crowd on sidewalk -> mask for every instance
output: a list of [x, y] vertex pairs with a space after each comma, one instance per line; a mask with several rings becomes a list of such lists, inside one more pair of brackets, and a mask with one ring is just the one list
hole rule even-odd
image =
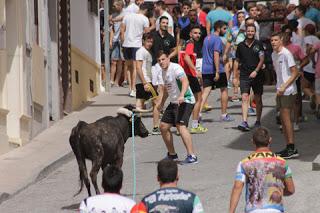
[[[249, 131], [255, 129], [253, 139], [257, 151], [239, 164], [229, 212], [234, 212], [244, 183], [247, 187], [247, 198], [246, 212], [264, 212], [257, 209], [269, 209], [269, 212], [283, 212], [282, 196], [295, 192], [290, 170], [284, 159], [294, 158], [300, 156], [294, 142], [294, 132], [299, 130], [299, 123], [304, 117], [302, 111], [302, 101], [307, 98], [310, 102], [310, 107], [314, 112], [316, 119], [320, 119], [320, 42], [319, 38], [320, 20], [319, 1], [301, 0], [299, 5], [287, 4], [280, 1], [263, 3], [253, 2], [216, 0], [213, 8], [205, 7], [201, 0], [184, 1], [176, 6], [167, 6], [163, 0], [151, 4], [140, 0], [132, 1], [114, 0], [112, 13], [109, 17], [110, 37], [111, 62], [111, 87], [125, 86], [129, 88], [128, 95], [136, 100], [136, 107], [144, 111], [147, 102], [152, 104], [153, 122], [152, 135], [161, 135], [167, 149], [165, 160], [179, 161], [174, 147], [171, 129], [175, 126], [187, 151], [187, 156], [180, 164], [198, 164], [198, 157], [194, 151], [191, 134], [205, 134], [208, 130], [201, 122], [202, 112], [212, 109], [207, 100], [212, 90], [219, 89], [220, 93], [221, 114], [219, 120], [223, 122], [235, 122], [234, 118], [228, 114], [228, 101], [242, 101], [242, 120], [237, 127], [241, 131]], [[265, 83], [276, 84], [276, 100], [277, 120], [284, 136], [286, 148], [273, 154], [269, 149], [271, 138], [267, 130], [262, 127], [261, 118], [263, 107], [263, 87]], [[140, 212], [150, 212], [159, 196], [156, 192], [143, 199], [143, 208], [148, 209]], [[204, 212], [201, 203], [195, 207], [198, 211], [190, 209], [181, 212]], [[256, 115], [256, 121], [252, 126], [248, 124], [248, 115]], [[171, 182], [177, 181], [177, 174], [173, 173], [174, 178]], [[191, 128], [187, 127], [191, 116]], [[173, 197], [175, 189], [169, 190]], [[228, 88], [232, 88], [230, 97]], [[164, 180], [158, 177], [160, 184]], [[165, 190], [159, 193], [166, 194]], [[193, 199], [198, 198], [192, 194]], [[182, 196], [183, 192], [178, 192]]]

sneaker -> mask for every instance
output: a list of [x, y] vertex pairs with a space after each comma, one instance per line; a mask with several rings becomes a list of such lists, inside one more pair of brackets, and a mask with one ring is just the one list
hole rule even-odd
[[135, 99], [136, 95], [136, 91], [135, 90], [131, 90], [131, 92], [129, 94], [130, 97], [134, 97]]
[[172, 155], [168, 154], [170, 153], [168, 152], [166, 157], [163, 159], [176, 161], [180, 160], [178, 159], [178, 155], [176, 154]]
[[198, 162], [197, 157], [194, 155], [187, 155], [186, 159], [184, 161], [180, 162], [181, 165], [192, 164], [197, 164]]
[[233, 102], [240, 102], [240, 100], [238, 96], [233, 96], [230, 101]]
[[261, 122], [260, 121], [256, 121], [254, 125], [254, 128], [258, 128], [261, 127]]
[[276, 156], [277, 155], [285, 159], [289, 159], [297, 157], [299, 157], [299, 153], [298, 153], [297, 149], [289, 149], [287, 148], [279, 152], [276, 152]]
[[294, 131], [299, 131], [300, 129], [299, 125], [296, 123], [294, 123], [293, 126]]
[[127, 81], [123, 81], [122, 86], [123, 87], [127, 88], [129, 84], [128, 83]]
[[207, 104], [206, 103], [203, 107], [202, 112], [205, 112], [210, 111], [214, 108], [213, 107]]
[[204, 127], [200, 124], [199, 123], [198, 127], [194, 128], [191, 128], [190, 131], [191, 134], [202, 134], [207, 132], [208, 130], [208, 129]]
[[154, 135], [160, 135], [161, 134], [160, 129], [159, 127], [154, 127], [152, 130], [151, 134]]
[[242, 131], [250, 131], [250, 129], [248, 123], [245, 121], [243, 121], [239, 126], [238, 124], [238, 129]]
[[283, 131], [282, 130], [282, 127], [283, 129], [282, 125], [279, 125], [279, 130]]
[[220, 120], [222, 122], [230, 122], [236, 120], [233, 118], [228, 114], [224, 115], [226, 116], [221, 115]]
[[253, 108], [249, 107], [248, 110], [248, 115], [251, 116], [255, 116], [256, 114], [255, 110]]

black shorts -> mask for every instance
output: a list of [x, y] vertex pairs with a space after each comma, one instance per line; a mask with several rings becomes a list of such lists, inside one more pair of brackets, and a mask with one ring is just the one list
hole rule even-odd
[[220, 75], [218, 82], [214, 81], [215, 75], [216, 74], [202, 74], [203, 84], [203, 86], [204, 88], [209, 87], [211, 86], [213, 91], [216, 88], [226, 88], [228, 85], [227, 76], [226, 78], [226, 73], [220, 73], [219, 77]]
[[[144, 85], [141, 83], [137, 84], [136, 85], [136, 99], [140, 99], [147, 100], [153, 97], [151, 92], [147, 91], [144, 90]], [[158, 95], [157, 91], [155, 87], [155, 86], [150, 83], [151, 87], [152, 86], [156, 93]]]
[[181, 105], [170, 103], [165, 110], [165, 111], [162, 117], [161, 122], [171, 124], [174, 126], [176, 126], [176, 124], [184, 125], [184, 126], [188, 127], [188, 125], [189, 119], [193, 110], [194, 104], [185, 103], [179, 104]]
[[136, 53], [139, 48], [131, 47], [133, 48], [129, 47], [123, 47], [123, 55], [125, 60], [136, 60]]
[[201, 87], [197, 77], [192, 76], [188, 75], [187, 76], [189, 83], [189, 85], [191, 89], [194, 94], [201, 92]]
[[313, 73], [303, 72], [304, 78], [309, 82], [312, 84], [315, 82], [315, 74]]
[[241, 79], [240, 77], [240, 88], [241, 94], [245, 93], [250, 94], [250, 89], [251, 87], [254, 93], [254, 94], [258, 95], [262, 95], [263, 93], [263, 77], [259, 76], [255, 76], [257, 77], [253, 79], [248, 78], [246, 79]]

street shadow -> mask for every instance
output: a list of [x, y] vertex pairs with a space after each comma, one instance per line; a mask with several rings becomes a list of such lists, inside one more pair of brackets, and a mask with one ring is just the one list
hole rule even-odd
[[79, 209], [80, 203], [74, 203], [76, 204], [72, 204], [67, 206], [64, 206], [60, 209], [63, 210], [71, 210], [78, 211]]
[[[300, 155], [297, 159], [298, 160], [306, 162], [312, 162], [317, 156], [320, 152], [320, 138], [319, 127], [320, 123], [315, 118], [313, 114], [309, 109], [308, 104], [304, 104], [303, 108], [304, 110], [303, 114], [309, 118], [307, 122], [300, 123], [300, 131], [294, 133], [294, 138], [295, 144], [298, 150]], [[264, 116], [261, 121], [262, 125], [270, 130], [270, 134], [272, 138], [271, 151], [276, 152], [282, 150], [286, 145], [285, 139], [283, 134], [279, 127], [276, 123], [275, 116], [276, 118], [276, 113], [275, 109]], [[227, 127], [235, 130], [233, 131], [238, 131], [240, 136], [238, 138], [225, 146], [231, 149], [253, 151], [254, 147], [251, 141], [252, 136], [254, 129], [249, 132], [243, 132], [237, 129], [237, 127]]]

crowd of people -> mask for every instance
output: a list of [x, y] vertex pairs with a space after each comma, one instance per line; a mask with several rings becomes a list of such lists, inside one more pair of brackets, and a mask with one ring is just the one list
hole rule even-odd
[[[174, 147], [171, 128], [176, 127], [188, 154], [181, 164], [197, 164], [198, 158], [193, 147], [191, 134], [205, 134], [209, 129], [202, 124], [202, 112], [212, 109], [208, 104], [208, 98], [212, 90], [219, 89], [221, 108], [220, 122], [232, 122], [236, 120], [228, 113], [228, 101], [242, 102], [242, 120], [237, 127], [242, 131], [249, 131], [255, 129], [253, 140], [257, 148], [257, 152], [242, 161], [238, 167], [236, 180], [230, 204], [230, 212], [234, 212], [244, 183], [250, 188], [246, 211], [257, 212], [252, 210], [269, 208], [275, 212], [283, 212], [282, 199], [283, 194], [292, 194], [294, 190], [291, 173], [284, 159], [296, 158], [300, 155], [294, 144], [294, 131], [299, 131], [299, 122], [303, 120], [302, 101], [308, 99], [317, 119], [320, 119], [320, 42], [319, 38], [320, 20], [319, 1], [301, 0], [299, 5], [289, 4], [279, 1], [259, 3], [259, 1], [247, 3], [241, 0], [216, 0], [213, 8], [206, 5], [200, 0], [184, 1], [175, 6], [167, 6], [163, 0], [148, 4], [142, 0], [130, 1], [114, 0], [112, 12], [109, 17], [110, 31], [111, 68], [111, 87], [128, 86], [128, 95], [136, 99], [136, 107], [144, 111], [148, 101], [152, 104], [153, 120], [152, 135], [161, 135], [167, 149], [165, 160], [175, 161], [179, 159]], [[276, 84], [276, 99], [277, 121], [286, 141], [286, 148], [274, 154], [268, 148], [271, 141], [268, 131], [261, 126], [261, 118], [263, 107], [263, 84]], [[166, 194], [166, 189], [146, 196], [139, 205], [150, 210], [158, 197], [157, 193]], [[268, 178], [269, 183], [275, 183], [270, 199], [266, 199], [265, 182], [267, 175], [273, 176]], [[248, 122], [248, 115], [256, 115], [256, 121], [252, 126]], [[199, 200], [198, 212], [204, 212]], [[168, 192], [186, 193], [173, 189]], [[264, 170], [262, 177], [256, 169]], [[187, 127], [191, 116], [191, 128]], [[192, 194], [192, 199], [199, 199]], [[159, 182], [164, 181], [158, 176]]]

